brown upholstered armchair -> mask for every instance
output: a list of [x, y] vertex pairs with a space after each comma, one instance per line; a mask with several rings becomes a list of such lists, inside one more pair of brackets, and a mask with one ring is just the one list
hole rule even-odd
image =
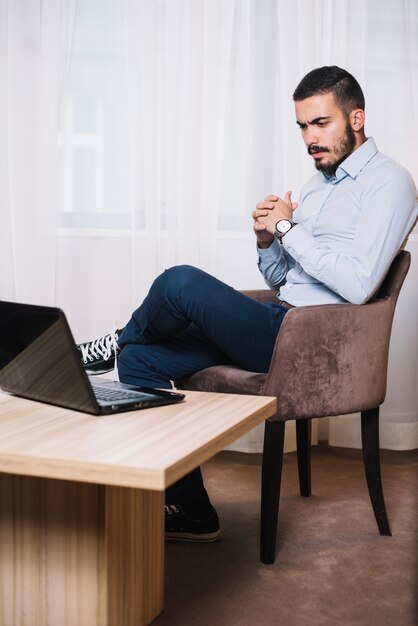
[[[302, 496], [309, 496], [311, 492], [310, 461], [311, 418], [348, 414], [360, 412], [364, 466], [370, 497], [380, 534], [391, 535], [386, 513], [381, 481], [379, 443], [379, 407], [385, 399], [389, 344], [395, 305], [410, 264], [410, 253], [402, 250], [394, 260], [377, 296], [365, 305], [340, 304], [297, 307], [289, 310], [280, 329], [268, 374], [249, 372], [234, 366], [216, 366], [201, 371], [178, 383], [184, 389], [272, 396], [277, 396], [277, 413], [265, 423], [262, 476], [260, 556], [263, 563], [274, 563], [275, 557], [285, 421], [296, 420], [297, 450], [300, 490]], [[269, 289], [243, 292], [260, 301], [274, 301], [276, 294]]]

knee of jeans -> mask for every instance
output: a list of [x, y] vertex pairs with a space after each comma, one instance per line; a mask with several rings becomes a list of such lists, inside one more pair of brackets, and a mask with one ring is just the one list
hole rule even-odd
[[164, 282], [167, 288], [178, 290], [191, 286], [193, 289], [203, 271], [193, 266], [184, 264], [182, 265], [174, 266], [164, 271], [160, 277]]

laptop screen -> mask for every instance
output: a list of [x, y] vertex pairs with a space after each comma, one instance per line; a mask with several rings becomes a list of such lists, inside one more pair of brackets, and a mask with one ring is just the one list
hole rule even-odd
[[97, 405], [86, 375], [83, 369], [69, 328], [64, 315], [60, 309], [56, 308], [5, 302], [0, 302], [0, 386], [4, 390], [17, 395], [82, 411], [96, 412]]
[[49, 329], [59, 316], [59, 310], [51, 310], [41, 311], [34, 307], [29, 306], [22, 308], [18, 308], [12, 303], [1, 302], [0, 329], [0, 367], [3, 367], [13, 360], [42, 334]]

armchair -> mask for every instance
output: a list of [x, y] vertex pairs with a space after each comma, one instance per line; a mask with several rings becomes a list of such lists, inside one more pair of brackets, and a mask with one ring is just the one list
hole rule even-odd
[[[300, 491], [302, 497], [311, 495], [310, 453], [311, 419], [360, 412], [364, 467], [372, 506], [380, 534], [391, 535], [385, 507], [381, 479], [379, 443], [379, 408], [385, 399], [390, 335], [397, 298], [410, 265], [410, 253], [402, 250], [394, 260], [376, 296], [365, 305], [342, 304], [293, 307], [286, 315], [278, 334], [268, 373], [248, 372], [236, 366], [217, 366], [205, 369], [177, 383], [182, 389], [273, 396], [277, 396], [277, 413], [265, 423], [262, 471], [261, 507], [260, 558], [263, 563], [272, 564], [275, 559], [285, 422], [296, 419], [297, 451]], [[260, 301], [275, 301], [276, 293], [270, 290], [252, 290], [243, 293]]]

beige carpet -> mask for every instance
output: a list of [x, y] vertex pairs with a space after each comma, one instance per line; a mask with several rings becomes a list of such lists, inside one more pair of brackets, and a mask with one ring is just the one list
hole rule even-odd
[[275, 564], [271, 566], [261, 564], [258, 556], [260, 456], [224, 451], [204, 466], [205, 481], [221, 520], [221, 541], [206, 545], [171, 543], [166, 545], [166, 598], [164, 611], [152, 624], [156, 626], [265, 626], [418, 626], [418, 452], [382, 452], [382, 475], [387, 508], [393, 537], [381, 537], [378, 532], [368, 495], [360, 451], [324, 447], [313, 448], [312, 468], [313, 494], [309, 499], [298, 496], [296, 453], [285, 454], [279, 517], [278, 550]]

